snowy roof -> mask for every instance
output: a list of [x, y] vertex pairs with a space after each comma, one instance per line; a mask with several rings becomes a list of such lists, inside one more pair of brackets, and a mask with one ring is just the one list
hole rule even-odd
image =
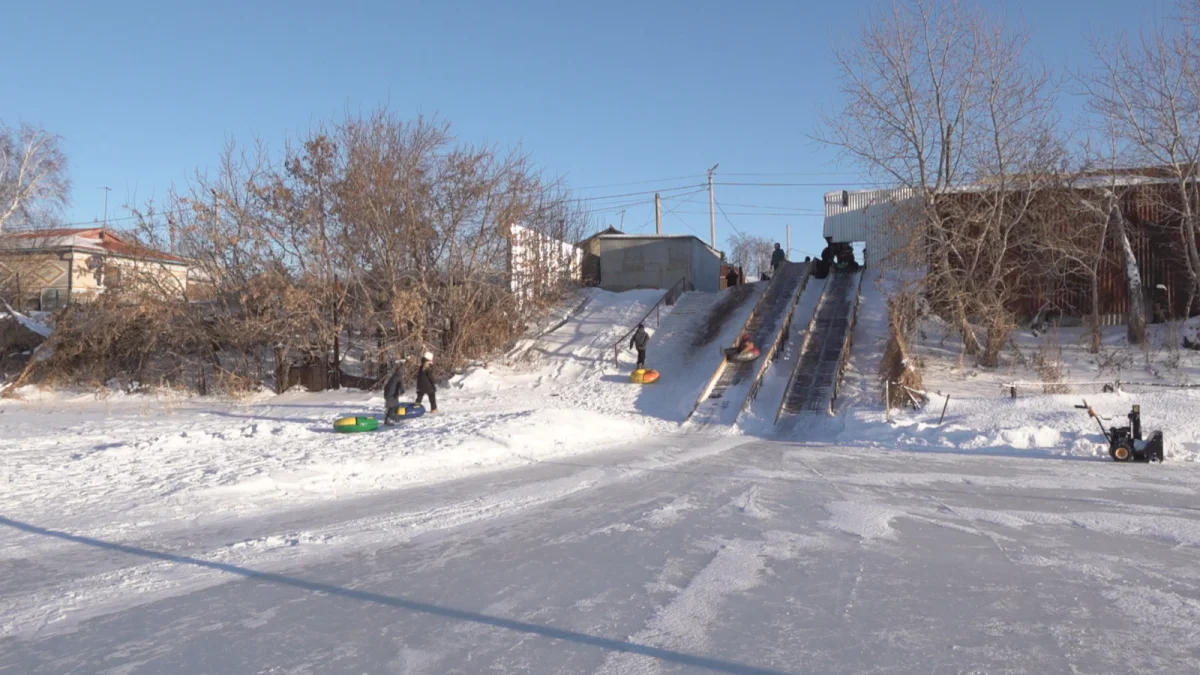
[[0, 234], [0, 251], [26, 251], [68, 248], [140, 259], [154, 260], [167, 263], [182, 264], [189, 263], [183, 258], [148, 248], [127, 241], [110, 230], [103, 228], [79, 228], [77, 229], [52, 229], [16, 232]]

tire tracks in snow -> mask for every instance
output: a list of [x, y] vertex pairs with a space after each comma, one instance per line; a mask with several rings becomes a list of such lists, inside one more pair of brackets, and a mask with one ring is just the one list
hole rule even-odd
[[[274, 572], [317, 564], [367, 551], [394, 547], [420, 536], [511, 515], [585, 491], [636, 477], [648, 471], [684, 464], [732, 450], [749, 441], [737, 440], [683, 451], [669, 447], [630, 463], [591, 466], [557, 477], [509, 486], [491, 494], [455, 500], [447, 504], [431, 508], [331, 522], [318, 528], [273, 533], [199, 550], [189, 542], [166, 552], [156, 546], [154, 554], [180, 556], [178, 561], [129, 562], [131, 554], [104, 549], [99, 541], [96, 548], [79, 551], [81, 559], [100, 549], [107, 570], [65, 580], [61, 577], [21, 595], [0, 598], [0, 638], [18, 636], [39, 637], [72, 627], [82, 621], [167, 598], [192, 593], [239, 578], [228, 573], [189, 563], [186, 558]], [[95, 568], [94, 560], [74, 561], [80, 567]], [[150, 548], [148, 544], [120, 542], [122, 546]]]

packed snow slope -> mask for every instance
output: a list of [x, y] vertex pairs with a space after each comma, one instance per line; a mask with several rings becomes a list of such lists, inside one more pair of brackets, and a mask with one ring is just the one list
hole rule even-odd
[[684, 295], [679, 308], [672, 311], [648, 344], [648, 366], [659, 370], [662, 376], [659, 381], [639, 391], [636, 406], [640, 412], [677, 423], [683, 423], [695, 407], [698, 399], [723, 362], [723, 348], [730, 346], [737, 338], [760, 296], [767, 287], [767, 283], [754, 283], [734, 287], [715, 294], [688, 293]]
[[1194, 504], [1200, 473], [1191, 465], [1142, 466], [953, 454], [926, 455], [745, 440], [676, 438], [329, 505], [300, 518], [268, 519], [165, 541], [148, 534], [126, 542], [84, 534], [51, 502], [32, 518], [0, 517], [5, 545], [0, 588], [0, 672], [242, 673], [398, 672], [676, 673], [1125, 672], [1178, 674], [1200, 671], [1195, 637], [1200, 631], [1200, 512]]
[[[120, 540], [152, 531], [166, 533], [306, 507], [332, 501], [585, 452], [674, 431], [716, 362], [693, 356], [689, 346], [698, 323], [718, 307], [732, 311], [731, 326], [751, 301], [722, 305], [724, 294], [697, 297], [691, 303], [698, 311], [671, 324], [671, 306], [659, 314], [666, 330], [650, 342], [651, 363], [663, 371], [663, 381], [643, 387], [628, 382], [634, 356], [623, 344], [618, 365], [612, 347], [663, 295], [659, 290], [613, 293], [592, 289], [585, 293], [587, 304], [561, 326], [521, 349], [524, 355], [516, 364], [493, 363], [454, 377], [438, 393], [441, 414], [404, 421], [396, 428], [350, 435], [332, 433], [332, 421], [347, 414], [381, 415], [382, 397], [354, 391], [265, 395], [239, 403], [176, 396], [70, 395], [23, 391], [24, 400], [0, 400], [0, 513], [60, 526], [69, 521], [79, 532]], [[711, 338], [724, 339], [728, 328]], [[46, 511], [47, 503], [62, 509]]]

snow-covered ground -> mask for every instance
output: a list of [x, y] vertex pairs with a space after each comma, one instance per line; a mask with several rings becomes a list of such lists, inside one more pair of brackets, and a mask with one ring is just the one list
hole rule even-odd
[[[1039, 360], [1056, 368], [1058, 381], [1066, 383], [1070, 392], [1093, 393], [1099, 387], [1084, 385], [1091, 382], [1107, 382], [1200, 385], [1200, 351], [1181, 348], [1182, 336], [1194, 333], [1197, 321], [1149, 325], [1146, 345], [1128, 345], [1124, 326], [1102, 328], [1102, 346], [1098, 354], [1089, 353], [1090, 333], [1086, 328], [1066, 327], [1035, 334], [1027, 328], [1016, 331], [1008, 348], [1002, 353], [1000, 366], [992, 370], [976, 367], [973, 357], [962, 357], [961, 338], [937, 321], [925, 321], [914, 348], [923, 365], [922, 371], [927, 389], [957, 396], [994, 397], [1007, 394], [1001, 388], [1008, 383], [1041, 383], [1049, 380], [1037, 366]], [[1044, 387], [1029, 385], [1020, 387], [1019, 394], [1043, 393]]]
[[617, 294], [596, 291], [587, 309], [573, 322], [539, 340], [532, 363], [476, 369], [454, 378], [439, 393], [440, 416], [427, 415], [377, 433], [345, 435], [332, 432], [332, 421], [345, 415], [382, 413], [382, 397], [359, 392], [290, 393], [280, 396], [265, 395], [240, 403], [171, 396], [65, 395], [26, 390], [23, 400], [0, 402], [0, 485], [6, 486], [0, 505], [8, 516], [76, 527], [93, 534], [120, 538], [131, 532], [196, 526], [464, 475], [592, 450], [674, 430], [673, 423], [637, 412], [638, 388], [628, 383], [628, 363], [619, 371], [612, 361], [612, 344], [662, 296], [657, 290]]
[[[291, 393], [236, 402], [154, 395], [72, 395], [25, 390], [23, 400], [0, 402], [0, 672], [726, 672], [1196, 672], [1200, 660], [1192, 646], [1200, 628], [1199, 511], [1191, 505], [1200, 482], [1200, 391], [1085, 394], [1100, 414], [1121, 416], [1139, 402], [1146, 430], [1164, 429], [1168, 456], [1163, 466], [1108, 462], [1096, 423], [1074, 407], [1081, 395], [1006, 397], [993, 371], [972, 377], [931, 367], [927, 388], [951, 393], [943, 423], [941, 394], [920, 411], [897, 411], [889, 424], [874, 388], [886, 311], [882, 293], [865, 279], [852, 356], [837, 417], [816, 419], [795, 438], [776, 438], [770, 422], [793, 359], [786, 348], [739, 427], [686, 434], [679, 425], [720, 361], [716, 345], [732, 342], [763, 285], [748, 288], [743, 302], [721, 305], [727, 294], [692, 294], [650, 321], [649, 365], [664, 374], [654, 386], [629, 384], [634, 355], [619, 341], [661, 297], [661, 291], [586, 292], [563, 311], [563, 325], [455, 378], [438, 392], [442, 412], [370, 434], [335, 435], [330, 423], [345, 414], [381, 414], [382, 398], [359, 392]], [[796, 311], [791, 348], [801, 339], [816, 296], [806, 290]], [[715, 306], [728, 315], [702, 346], [692, 339]], [[974, 397], [953, 382], [982, 378], [994, 380]]]
[[197, 533], [186, 541], [145, 538], [125, 544], [11, 517], [0, 518], [0, 530], [32, 554], [6, 549], [0, 606], [0, 672], [243, 673], [398, 672], [719, 673], [1080, 672], [1187, 673], [1200, 669], [1194, 638], [1200, 629], [1200, 511], [1193, 504], [1200, 474], [1192, 465], [1139, 466], [987, 456], [902, 453], [750, 440], [675, 438], [329, 505], [317, 511]]

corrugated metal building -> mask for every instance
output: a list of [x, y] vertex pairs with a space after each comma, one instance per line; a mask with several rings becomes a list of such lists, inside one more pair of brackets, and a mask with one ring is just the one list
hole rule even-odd
[[864, 243], [864, 263], [867, 267], [880, 268], [902, 248], [903, 232], [912, 232], [920, 220], [909, 212], [917, 206], [918, 201], [911, 189], [889, 189], [864, 191], [841, 191], [826, 193], [823, 235], [830, 238], [835, 243]]
[[[1159, 321], [1169, 316], [1183, 317], [1191, 314], [1187, 306], [1191, 284], [1177, 228], [1172, 225], [1171, 203], [1179, 197], [1173, 185], [1140, 177], [1130, 177], [1120, 209], [1129, 223], [1128, 232], [1141, 275], [1149, 321]], [[864, 243], [865, 265], [872, 267], [896, 266], [900, 261], [896, 253], [903, 250], [905, 239], [919, 235], [920, 201], [910, 189], [881, 190], [828, 192], [825, 196], [824, 235], [836, 243]], [[1019, 316], [1031, 316], [1046, 306], [1054, 307], [1067, 316], [1084, 317], [1090, 312], [1090, 287], [1084, 279], [1068, 279], [1051, 292], [1037, 284], [1027, 284], [1011, 302], [1011, 310]], [[1098, 288], [1103, 323], [1109, 325], [1122, 323], [1130, 305], [1121, 255], [1111, 239], [1104, 244], [1105, 257], [1100, 268]], [[1063, 226], [1070, 227], [1072, 219], [1062, 218]], [[969, 198], [971, 190], [963, 190], [962, 198]], [[1037, 264], [1036, 257], [1022, 263]], [[1015, 248], [1006, 255], [1017, 255]]]
[[602, 234], [595, 238], [598, 245], [600, 264], [599, 286], [605, 290], [618, 291], [649, 288], [669, 289], [682, 278], [692, 289], [705, 292], [718, 292], [721, 287], [721, 253], [693, 235], [648, 235]]

